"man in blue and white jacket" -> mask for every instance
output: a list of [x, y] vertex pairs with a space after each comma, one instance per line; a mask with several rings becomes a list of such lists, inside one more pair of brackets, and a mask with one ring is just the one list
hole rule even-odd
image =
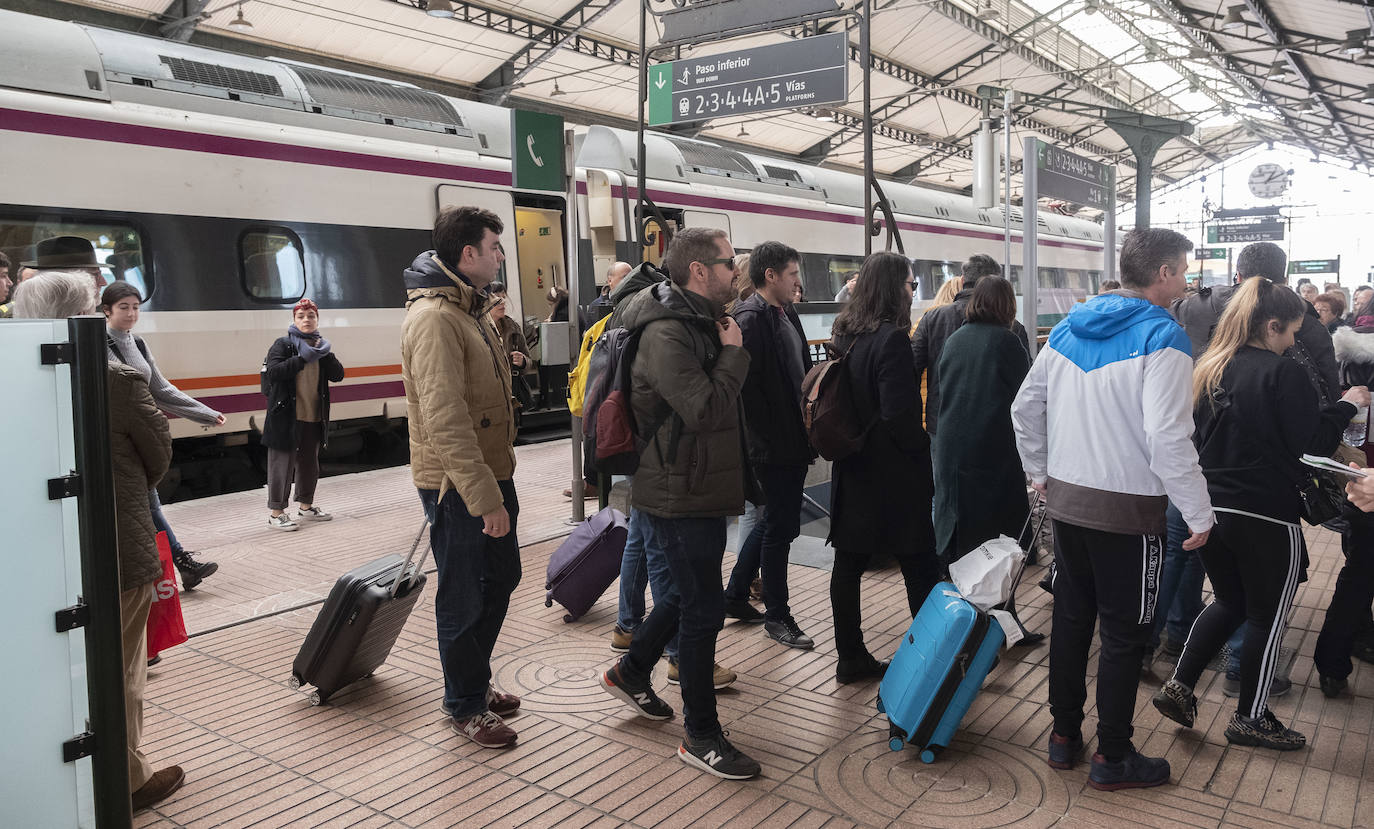
[[1046, 348], [1034, 363], [1011, 409], [1019, 453], [1033, 487], [1044, 494], [1054, 526], [1056, 571], [1049, 695], [1054, 725], [1049, 747], [1050, 766], [1071, 769], [1081, 752], [1088, 655], [1096, 618], [1100, 620], [1097, 702], [1099, 749], [1092, 759], [1089, 784], [1100, 791], [1160, 785], [1170, 778], [1167, 760], [1139, 755], [1131, 741], [1139, 668], [1153, 622], [1169, 500], [1179, 507], [1191, 533], [1183, 545], [1190, 550], [1203, 545], [1215, 520], [1193, 442], [1190, 339], [1166, 309], [1184, 291], [1189, 239], [1168, 229], [1142, 229], [1126, 235], [1119, 258], [1123, 287], [1078, 306], [1052, 331]]

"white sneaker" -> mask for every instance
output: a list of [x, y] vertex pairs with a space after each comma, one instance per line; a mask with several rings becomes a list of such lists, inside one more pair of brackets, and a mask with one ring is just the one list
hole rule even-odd
[[269, 516], [267, 523], [270, 528], [283, 531], [296, 531], [298, 526], [287, 514], [283, 513], [281, 515]]
[[311, 508], [298, 510], [297, 516], [298, 520], [313, 521], [328, 521], [332, 520], [332, 515], [324, 511], [320, 508], [316, 506], [312, 506]]

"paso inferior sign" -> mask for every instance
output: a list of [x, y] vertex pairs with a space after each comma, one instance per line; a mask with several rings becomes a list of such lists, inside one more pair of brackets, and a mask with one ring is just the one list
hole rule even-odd
[[1115, 182], [1115, 167], [1088, 159], [1042, 141], [1036, 141], [1037, 182], [1039, 193], [1101, 210], [1108, 210]]
[[848, 39], [846, 33], [838, 32], [772, 45], [724, 52], [714, 55], [655, 64], [649, 70], [649, 123], [654, 126], [772, 110], [841, 103], [847, 100]]

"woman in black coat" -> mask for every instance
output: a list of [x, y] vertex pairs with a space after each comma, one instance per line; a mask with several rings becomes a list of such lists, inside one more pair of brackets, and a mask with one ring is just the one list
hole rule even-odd
[[285, 512], [293, 480], [300, 521], [328, 521], [333, 517], [312, 503], [319, 474], [318, 451], [326, 444], [330, 404], [329, 383], [343, 381], [345, 369], [331, 351], [331, 344], [318, 332], [319, 308], [310, 299], [302, 299], [293, 307], [293, 323], [287, 334], [273, 343], [263, 364], [263, 390], [267, 398], [267, 409], [261, 442], [268, 448], [268, 484], [269, 528], [293, 532], [299, 525]]
[[831, 543], [836, 552], [830, 587], [838, 657], [837, 680], [842, 683], [881, 676], [887, 667], [865, 648], [860, 624], [859, 583], [873, 550], [896, 556], [902, 570], [913, 618], [940, 577], [931, 521], [932, 486], [929, 438], [922, 425], [922, 405], [908, 336], [914, 281], [908, 260], [899, 254], [884, 252], [871, 255], [863, 265], [849, 303], [837, 317], [831, 331], [834, 349], [844, 356], [859, 419], [870, 426], [862, 449], [834, 463]]
[[1003, 277], [985, 276], [976, 283], [965, 309], [967, 322], [948, 338], [939, 359], [938, 376], [942, 378], [938, 420], [942, 426], [933, 439], [933, 465], [936, 484], [935, 535], [937, 548], [946, 566], [986, 541], [1001, 535], [1017, 538], [1028, 516], [1026, 481], [1015, 441], [1010, 412], [1011, 405], [1031, 366], [1025, 344], [1010, 328], [1017, 309], [1012, 285]]

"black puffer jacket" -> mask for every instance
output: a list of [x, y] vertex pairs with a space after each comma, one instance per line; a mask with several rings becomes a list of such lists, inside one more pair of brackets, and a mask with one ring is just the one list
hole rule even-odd
[[792, 325], [802, 346], [801, 357], [802, 375], [811, 369], [812, 363], [799, 317], [791, 305], [786, 306], [781, 316], [760, 294], [755, 293], [736, 306], [733, 315], [740, 325], [745, 350], [750, 354], [749, 372], [742, 390], [742, 396], [750, 461], [755, 463], [797, 465], [807, 465], [816, 457], [803, 427], [797, 386], [787, 376], [787, 361], [782, 350], [785, 344], [783, 325]]
[[[927, 373], [927, 394], [925, 404], [925, 427], [931, 433], [936, 432], [940, 400], [938, 367], [944, 344], [952, 334], [966, 323], [965, 310], [973, 290], [970, 286], [958, 292], [952, 304], [930, 310], [921, 317], [911, 340], [911, 350], [914, 357], [917, 388], [920, 388], [922, 374]], [[1019, 321], [1014, 321], [1011, 330], [1028, 350], [1026, 329]]]
[[618, 312], [627, 331], [642, 330], [631, 370], [631, 402], [640, 438], [647, 443], [632, 485], [632, 502], [636, 508], [660, 518], [719, 517], [741, 514], [746, 496], [753, 495], [752, 476], [743, 453], [739, 397], [750, 363], [749, 353], [740, 347], [721, 345], [715, 324], [723, 309], [705, 298], [666, 281], [638, 292]]
[[[267, 408], [263, 429], [262, 442], [267, 448], [293, 452], [299, 441], [296, 414], [296, 378], [307, 362], [298, 353], [289, 336], [283, 336], [274, 342], [266, 356]], [[343, 381], [345, 373], [344, 367], [332, 352], [319, 360], [320, 369], [318, 386], [320, 398], [320, 421], [323, 425], [321, 441], [322, 446], [327, 445], [330, 405], [329, 383]]]

